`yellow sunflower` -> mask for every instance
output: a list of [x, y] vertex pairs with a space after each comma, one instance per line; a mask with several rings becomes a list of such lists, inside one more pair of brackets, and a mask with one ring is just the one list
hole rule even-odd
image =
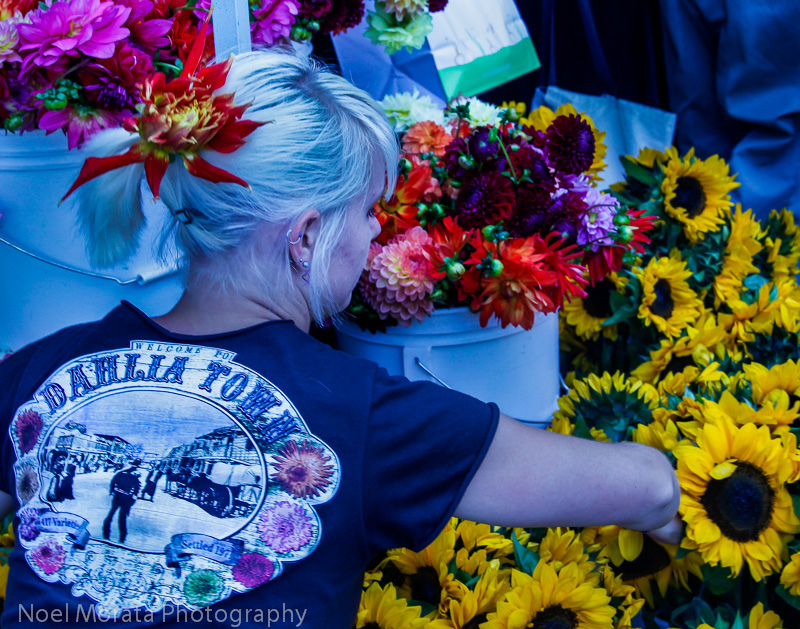
[[595, 152], [592, 166], [586, 172], [593, 182], [600, 178], [596, 175], [606, 167], [604, 160], [608, 147], [603, 143], [606, 133], [598, 130], [589, 116], [585, 113], [578, 112], [572, 104], [567, 103], [560, 106], [555, 112], [546, 106], [542, 106], [530, 112], [528, 116], [519, 120], [522, 124], [534, 127], [537, 131], [545, 132], [555, 119], [560, 116], [579, 115], [591, 128], [595, 141]]
[[776, 325], [791, 333], [800, 331], [800, 290], [794, 278], [786, 278], [764, 284], [759, 290], [757, 296], [751, 303], [740, 298], [731, 300], [726, 304], [731, 313], [719, 313], [719, 322], [728, 334], [726, 344], [731, 350], [742, 344], [755, 341], [755, 334], [772, 335]]
[[792, 360], [769, 368], [758, 363], [752, 363], [743, 366], [743, 370], [751, 386], [753, 401], [760, 405], [773, 404], [775, 400], [785, 397], [790, 401], [792, 411], [800, 411], [800, 364]]
[[605, 526], [585, 528], [581, 535], [584, 542], [593, 541], [599, 544], [601, 549], [598, 554], [598, 561], [605, 560], [610, 561], [613, 571], [621, 577], [622, 582], [635, 588], [636, 593], [644, 598], [651, 608], [655, 607], [654, 599], [653, 580], [662, 598], [666, 595], [669, 586], [691, 590], [688, 578], [690, 573], [702, 580], [702, 569], [703, 559], [699, 552], [689, 553], [681, 558], [677, 557], [679, 546], [658, 544], [646, 535], [617, 526]]
[[[663, 152], [649, 148], [640, 149], [639, 155], [635, 157], [631, 155], [625, 157], [644, 166], [648, 169], [652, 170], [655, 164], [661, 164], [668, 158]], [[614, 183], [609, 186], [612, 191], [624, 193], [628, 187], [628, 183], [624, 181]], [[644, 201], [649, 200], [644, 198]]]
[[703, 307], [702, 303], [695, 292], [690, 288], [687, 281], [692, 275], [677, 250], [673, 250], [668, 257], [652, 258], [645, 268], [633, 267], [633, 272], [640, 281], [642, 290], [642, 299], [637, 316], [643, 320], [646, 326], [654, 325], [662, 333], [671, 338], [679, 336], [683, 330], [698, 319]]
[[597, 340], [601, 334], [614, 342], [618, 337], [617, 325], [604, 326], [603, 324], [613, 313], [610, 300], [610, 296], [613, 291], [621, 293], [626, 283], [624, 279], [613, 273], [592, 285], [585, 286], [586, 294], [585, 298], [575, 297], [564, 303], [563, 310], [566, 316], [566, 323], [573, 327], [576, 335], [583, 340]]
[[783, 629], [783, 623], [781, 618], [774, 611], [764, 611], [763, 603], [759, 602], [750, 612], [748, 623], [748, 629]]
[[773, 439], [768, 428], [749, 423], [739, 427], [728, 421], [705, 424], [696, 437], [697, 445], [684, 441], [675, 448], [674, 453], [678, 461], [677, 474], [683, 492], [679, 510], [687, 525], [682, 547], [698, 550], [706, 562], [729, 568], [736, 577], [746, 561], [753, 579], [758, 581], [779, 570], [787, 555], [786, 544], [791, 535], [800, 531], [800, 519], [795, 515], [791, 498], [784, 484], [794, 471], [794, 467], [780, 439]]
[[489, 614], [487, 623], [480, 625], [482, 629], [514, 629], [529, 626], [547, 626], [547, 623], [567, 629], [613, 629], [615, 609], [609, 605], [610, 598], [604, 587], [597, 587], [590, 583], [575, 563], [566, 564], [559, 572], [549, 562], [539, 561], [531, 576], [516, 570], [512, 572], [511, 583], [512, 588], [498, 604], [496, 612]]
[[574, 530], [557, 527], [548, 529], [544, 537], [535, 548], [541, 560], [550, 563], [559, 571], [565, 564], [575, 563], [582, 572], [591, 580], [590, 574], [595, 568], [595, 563], [590, 560], [580, 536]]
[[772, 210], [769, 218], [765, 221], [766, 225], [763, 235], [764, 246], [767, 252], [767, 261], [771, 267], [771, 278], [776, 279], [784, 277], [793, 277], [798, 274], [798, 261], [800, 257], [800, 228], [794, 223], [794, 214], [785, 208], [780, 211]]
[[634, 429], [632, 436], [632, 441], [653, 447], [663, 452], [671, 452], [677, 445], [680, 439], [680, 435], [676, 423], [671, 419], [659, 417], [661, 414], [656, 412], [667, 409], [655, 409], [653, 415], [653, 421], [649, 424], [641, 424]]
[[761, 231], [760, 222], [752, 215], [752, 211], [742, 212], [741, 204], [737, 204], [732, 219], [730, 235], [726, 245], [726, 249], [721, 270], [714, 280], [713, 288], [716, 308], [729, 301], [740, 297], [744, 280], [747, 276], [758, 273], [759, 269], [753, 262], [754, 257], [763, 249], [763, 245], [759, 242], [759, 236]]
[[387, 552], [386, 562], [391, 562], [406, 576], [402, 585], [398, 586], [398, 594], [408, 599], [428, 603], [435, 606], [446, 608], [449, 597], [461, 595], [465, 587], [460, 581], [456, 580], [449, 570], [449, 564], [454, 558], [456, 533], [449, 523], [435, 540], [427, 547], [418, 553], [406, 548], [394, 549]]
[[692, 242], [703, 240], [705, 233], [718, 231], [724, 223], [732, 205], [729, 193], [741, 184], [734, 181], [735, 176], [729, 176], [729, 167], [724, 160], [715, 155], [705, 160], [695, 159], [693, 148], [681, 159], [676, 148], [672, 147], [666, 151], [667, 160], [662, 166], [665, 177], [662, 183], [662, 191], [664, 195], [664, 206], [666, 213], [680, 223], [687, 238]]
[[554, 415], [550, 431], [570, 435], [575, 434], [575, 422], [583, 422], [590, 431], [593, 438], [600, 441], [618, 441], [627, 437], [627, 428], [641, 422], [647, 423], [659, 400], [658, 392], [653, 386], [632, 378], [627, 378], [619, 372], [612, 374], [604, 372], [602, 376], [591, 374], [585, 378], [574, 382], [568, 394], [558, 399], [559, 409]]
[[367, 590], [363, 592], [355, 625], [356, 629], [422, 629], [428, 620], [420, 615], [421, 607], [417, 606], [409, 606], [406, 600], [398, 597], [395, 588], [392, 584], [388, 584], [382, 589], [378, 583], [373, 583]]
[[713, 316], [709, 316], [697, 322], [697, 327], [688, 327], [680, 338], [662, 340], [658, 348], [650, 352], [649, 361], [643, 363], [631, 372], [631, 376], [656, 385], [662, 377], [672, 373], [681, 373], [687, 385], [696, 381], [703, 377], [717, 377], [707, 368], [715, 362], [715, 356], [713, 352], [725, 338], [725, 330], [717, 325]]
[[429, 622], [425, 629], [478, 629], [479, 625], [486, 621], [487, 614], [495, 611], [498, 603], [511, 587], [509, 576], [498, 570], [498, 565], [491, 565], [476, 583], [473, 589], [467, 589], [460, 598], [451, 598], [445, 619], [441, 618]]
[[615, 629], [632, 629], [633, 618], [639, 613], [645, 602], [644, 599], [636, 596], [636, 589], [634, 586], [625, 584], [620, 576], [614, 573], [608, 566], [603, 566], [603, 585], [608, 594], [614, 599], [621, 600], [617, 605], [617, 620], [615, 624]]
[[800, 552], [793, 554], [781, 573], [780, 580], [781, 584], [787, 589], [792, 596], [800, 596]]

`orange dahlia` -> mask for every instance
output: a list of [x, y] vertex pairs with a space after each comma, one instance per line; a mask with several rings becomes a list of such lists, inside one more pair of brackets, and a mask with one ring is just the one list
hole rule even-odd
[[444, 156], [446, 147], [452, 142], [453, 138], [443, 127], [432, 121], [422, 121], [415, 124], [407, 131], [403, 137], [402, 146], [403, 151], [415, 155], [420, 155], [424, 153], [432, 153], [439, 157]]

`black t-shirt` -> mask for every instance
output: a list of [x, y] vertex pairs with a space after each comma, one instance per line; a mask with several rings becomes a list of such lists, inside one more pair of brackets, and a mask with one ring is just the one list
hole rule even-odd
[[[1, 489], [15, 498], [17, 544], [10, 556], [11, 567], [2, 627], [33, 623], [40, 627], [90, 624], [94, 617], [116, 618], [115, 628], [151, 625], [258, 626], [351, 627], [357, 609], [364, 567], [377, 552], [394, 547], [425, 548], [447, 523], [487, 450], [499, 420], [497, 407], [432, 384], [391, 376], [374, 364], [330, 349], [286, 321], [267, 322], [238, 332], [198, 337], [168, 333], [126, 302], [99, 322], [70, 327], [27, 347], [0, 364], [0, 421], [8, 427], [2, 448]], [[49, 481], [74, 464], [73, 495], [58, 502], [47, 500]], [[114, 504], [113, 491], [128, 473], [132, 504]], [[143, 478], [158, 478], [152, 496], [139, 494]]]

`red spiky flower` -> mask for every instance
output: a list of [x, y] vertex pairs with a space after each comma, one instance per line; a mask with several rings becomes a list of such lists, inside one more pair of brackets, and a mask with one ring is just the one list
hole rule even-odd
[[125, 154], [101, 158], [90, 157], [86, 160], [78, 177], [62, 200], [66, 199], [78, 187], [100, 175], [120, 167], [143, 162], [147, 181], [155, 198], [159, 198], [160, 184], [172, 156], [180, 156], [187, 171], [194, 176], [216, 183], [225, 182], [250, 187], [246, 181], [220, 168], [213, 166], [199, 155], [201, 150], [214, 150], [221, 153], [230, 153], [242, 146], [247, 136], [264, 123], [240, 119], [250, 104], [238, 106], [233, 105], [234, 94], [214, 95], [214, 91], [223, 86], [232, 64], [232, 55], [227, 61], [197, 70], [203, 52], [210, 17], [209, 13], [201, 28], [185, 66], [179, 77], [167, 83], [165, 74], [157, 73], [143, 82], [139, 89], [142, 102], [136, 107], [141, 115], [126, 119], [123, 124], [124, 129], [139, 133], [141, 138]]

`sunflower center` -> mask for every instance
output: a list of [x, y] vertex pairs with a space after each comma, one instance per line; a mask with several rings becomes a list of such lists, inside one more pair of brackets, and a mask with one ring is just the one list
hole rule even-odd
[[479, 629], [479, 625], [486, 622], [487, 616], [486, 612], [475, 616], [462, 626], [462, 629]]
[[737, 468], [730, 477], [721, 480], [711, 479], [701, 501], [710, 518], [728, 538], [738, 542], [755, 541], [761, 532], [767, 528], [771, 519], [774, 497], [774, 493], [764, 472], [754, 465], [744, 462], [737, 462]]
[[546, 608], [536, 615], [533, 625], [533, 629], [574, 629], [577, 627], [578, 619], [577, 615], [572, 610], [566, 609], [559, 605], [554, 605]]
[[618, 570], [622, 577], [623, 581], [629, 581], [654, 575], [670, 565], [670, 557], [667, 551], [660, 545], [654, 541], [647, 535], [643, 535], [643, 545], [642, 550], [638, 557], [632, 561], [623, 561]]
[[673, 356], [669, 362], [665, 367], [663, 371], [665, 373], [681, 373], [686, 367], [695, 365], [694, 361], [691, 355], [686, 355], [684, 356]]
[[606, 320], [613, 314], [610, 303], [610, 292], [613, 287], [613, 283], [605, 277], [602, 281], [598, 282], [591, 286], [587, 287], [587, 294], [584, 300], [584, 308], [589, 315], [595, 318]]
[[377, 622], [371, 621], [365, 624], [362, 629], [381, 629], [380, 625]]
[[424, 566], [419, 569], [416, 574], [412, 576], [411, 598], [418, 601], [431, 603], [431, 604], [439, 606], [441, 595], [441, 586], [439, 582], [438, 574], [435, 569], [429, 566]]
[[674, 302], [671, 293], [671, 287], [668, 280], [661, 278], [655, 283], [654, 287], [655, 299], [651, 306], [651, 312], [660, 317], [667, 319], [672, 315], [674, 308]]
[[705, 208], [706, 202], [706, 194], [700, 181], [693, 177], [678, 177], [675, 193], [675, 197], [672, 202], [673, 207], [680, 207], [685, 209], [690, 217], [694, 217], [701, 213]]

